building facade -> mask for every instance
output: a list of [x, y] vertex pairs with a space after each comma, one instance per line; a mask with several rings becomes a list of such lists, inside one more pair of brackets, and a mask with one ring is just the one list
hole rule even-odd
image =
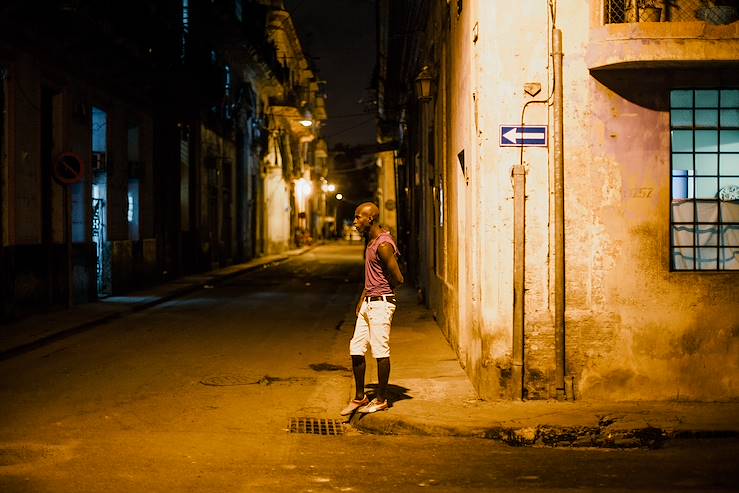
[[[657, 399], [727, 400], [739, 398], [739, 193], [739, 13], [736, 2], [686, 0], [647, 3], [618, 0], [522, 2], [514, 9], [500, 2], [448, 0], [380, 2], [380, 130], [403, 138], [393, 166], [398, 178], [398, 222], [406, 252], [416, 252], [408, 268], [482, 398]], [[427, 94], [419, 87], [428, 81]]]
[[[298, 221], [295, 172], [313, 180], [314, 148], [298, 144], [315, 140], [324, 114], [323, 99], [295, 34], [287, 57], [276, 35], [275, 18], [282, 28], [293, 25], [281, 2], [236, 0], [174, 0], [163, 2], [139, 0], [117, 6], [80, 2], [55, 2], [42, 10], [18, 1], [4, 2], [0, 10], [0, 105], [2, 109], [0, 151], [0, 200], [2, 320], [57, 306], [68, 306], [140, 287], [191, 272], [204, 271], [287, 249], [296, 244], [291, 230]], [[315, 108], [304, 128], [289, 111]], [[303, 100], [285, 102], [284, 95], [303, 87]], [[275, 179], [275, 168], [287, 170]], [[287, 167], [294, 155], [296, 168]], [[295, 63], [303, 68], [295, 75]]]

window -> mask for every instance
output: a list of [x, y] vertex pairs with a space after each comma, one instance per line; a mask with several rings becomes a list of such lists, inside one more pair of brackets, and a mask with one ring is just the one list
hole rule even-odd
[[180, 126], [180, 191], [179, 195], [180, 203], [180, 231], [190, 231], [190, 141], [189, 128], [186, 126]]
[[107, 150], [107, 113], [103, 110], [94, 106], [92, 109], [92, 151], [95, 153], [105, 153]]
[[681, 271], [710, 271], [739, 270], [739, 89], [702, 90], [673, 90], [670, 95], [671, 149], [671, 269]]
[[186, 57], [187, 41], [188, 36], [189, 38], [190, 24], [190, 15], [189, 0], [182, 0], [181, 5], [182, 12], [181, 23], [182, 34], [181, 41], [181, 60], [185, 61]]
[[140, 160], [141, 153], [140, 144], [140, 128], [138, 125], [131, 123], [128, 129], [128, 162], [129, 166], [128, 199], [127, 217], [129, 232], [129, 239], [137, 242], [140, 238], [139, 226], [140, 222], [140, 183], [143, 173], [143, 166]]
[[233, 86], [233, 82], [232, 69], [230, 65], [226, 64], [224, 68], [224, 94], [223, 113], [223, 117], [230, 120], [232, 117], [232, 109], [231, 98]]
[[140, 189], [140, 184], [139, 180], [130, 180], [128, 185], [127, 204], [127, 217], [129, 232], [129, 239], [133, 241], [138, 241], [140, 238], [139, 226], [140, 212], [140, 203], [139, 199]]

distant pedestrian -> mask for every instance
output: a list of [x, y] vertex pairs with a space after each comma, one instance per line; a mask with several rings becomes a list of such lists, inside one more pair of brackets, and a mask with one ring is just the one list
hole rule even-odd
[[[399, 254], [398, 248], [389, 231], [379, 223], [379, 209], [375, 204], [367, 202], [357, 207], [354, 219], [354, 226], [359, 233], [365, 236], [367, 243], [365, 254], [365, 282], [363, 291], [356, 308], [357, 318], [353, 337], [350, 342], [350, 352], [355, 383], [355, 396], [340, 413], [346, 416], [357, 411], [361, 413], [372, 413], [387, 409], [387, 387], [390, 371], [390, 356], [389, 339], [392, 320], [396, 306], [394, 289], [402, 284], [404, 280], [396, 258]], [[369, 346], [377, 362], [378, 376], [378, 385], [376, 394], [371, 402], [364, 392], [366, 363], [364, 356]]]

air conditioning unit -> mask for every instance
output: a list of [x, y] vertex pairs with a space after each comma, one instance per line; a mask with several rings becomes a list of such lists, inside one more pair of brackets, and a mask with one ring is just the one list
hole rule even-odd
[[93, 151], [91, 159], [91, 169], [94, 171], [101, 171], [106, 169], [106, 152], [97, 152]]

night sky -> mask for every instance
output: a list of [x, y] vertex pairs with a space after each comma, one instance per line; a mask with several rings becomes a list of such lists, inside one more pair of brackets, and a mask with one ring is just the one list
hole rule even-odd
[[[367, 105], [360, 100], [373, 99], [368, 91], [376, 62], [376, 13], [375, 0], [285, 0], [285, 6], [292, 15], [306, 54], [312, 57], [319, 79], [326, 82], [328, 120], [324, 125], [321, 133], [331, 149], [337, 144], [357, 145], [374, 143], [376, 138], [375, 123], [375, 108]], [[338, 208], [337, 214], [339, 222], [352, 220], [354, 209], [359, 203], [374, 199], [372, 155], [365, 155], [353, 162], [336, 157], [336, 164], [327, 177], [344, 196], [344, 200], [330, 202]]]
[[321, 132], [331, 148], [337, 143], [352, 144], [372, 143], [375, 139], [374, 112], [367, 113], [360, 100], [369, 98], [367, 90], [371, 83], [371, 79], [376, 60], [376, 45], [375, 0], [285, 0], [286, 7], [291, 13], [307, 54], [311, 56], [318, 71], [318, 77], [326, 82], [328, 121]]

